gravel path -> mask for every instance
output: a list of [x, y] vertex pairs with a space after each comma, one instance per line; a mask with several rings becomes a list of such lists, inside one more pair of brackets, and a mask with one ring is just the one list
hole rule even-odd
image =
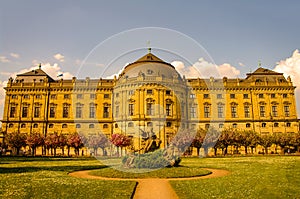
[[225, 170], [207, 168], [203, 168], [203, 169], [211, 171], [212, 173], [208, 175], [195, 177], [179, 178], [144, 178], [136, 179], [114, 178], [110, 178], [98, 176], [90, 175], [89, 172], [93, 171], [91, 170], [86, 170], [73, 172], [69, 173], [69, 175], [74, 177], [91, 179], [106, 180], [129, 181], [136, 181], [138, 184], [135, 191], [133, 198], [134, 199], [176, 199], [178, 198], [175, 192], [171, 186], [169, 182], [169, 181], [180, 180], [190, 180], [203, 179], [221, 177], [229, 174], [229, 171]]

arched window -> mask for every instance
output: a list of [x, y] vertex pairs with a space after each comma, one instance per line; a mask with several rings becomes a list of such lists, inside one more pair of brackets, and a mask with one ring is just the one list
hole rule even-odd
[[275, 122], [277, 123], [274, 123], [274, 127], [279, 127], [279, 123]]
[[81, 124], [76, 124], [76, 128], [81, 128]]
[[94, 124], [89, 124], [89, 128], [94, 128]]
[[54, 126], [54, 124], [49, 124], [49, 128], [53, 128]]
[[21, 128], [26, 128], [26, 124], [22, 123], [24, 124], [21, 124]]
[[13, 124], [11, 122], [9, 125], [9, 128], [13, 128]]
[[128, 125], [128, 127], [133, 127], [134, 126], [133, 122], [129, 122]]
[[286, 125], [286, 127], [291, 127], [291, 123], [289, 122], [287, 122]]
[[237, 124], [235, 122], [232, 126], [233, 128], [237, 128]]
[[205, 129], [209, 129], [210, 128], [210, 124], [205, 124]]
[[62, 124], [62, 128], [67, 128], [67, 124]]
[[250, 128], [251, 126], [251, 124], [250, 123], [246, 123], [246, 128]]
[[35, 123], [33, 126], [33, 128], [38, 128], [38, 124]]
[[151, 122], [147, 122], [147, 127], [153, 127], [153, 123]]
[[103, 124], [103, 128], [105, 129], [108, 128], [108, 124]]
[[266, 127], [266, 123], [262, 123], [261, 127], [265, 128]]
[[167, 122], [167, 125], [165, 126], [170, 127], [172, 126], [172, 123], [171, 122]]
[[115, 128], [118, 128], [118, 124], [115, 124]]

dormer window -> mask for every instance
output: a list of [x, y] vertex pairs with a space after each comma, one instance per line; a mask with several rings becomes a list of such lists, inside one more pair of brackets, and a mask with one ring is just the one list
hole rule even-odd
[[147, 70], [147, 74], [151, 75], [152, 73], [153, 75], [153, 71], [149, 69]]

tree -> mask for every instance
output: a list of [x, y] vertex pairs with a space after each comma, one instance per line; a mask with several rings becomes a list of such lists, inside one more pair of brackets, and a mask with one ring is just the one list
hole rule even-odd
[[109, 141], [105, 135], [100, 133], [99, 135], [95, 135], [91, 136], [87, 139], [87, 146], [91, 148], [93, 148], [95, 156], [97, 156], [97, 149], [100, 148], [102, 149], [103, 155], [107, 154], [105, 152], [105, 148], [109, 146]]
[[131, 145], [131, 139], [128, 137], [122, 134], [118, 134], [118, 133], [116, 134], [112, 134], [112, 136], [110, 140], [112, 144], [116, 146], [117, 148], [117, 153], [119, 157], [119, 148], [120, 146], [122, 150], [122, 147], [126, 147]]
[[26, 136], [27, 135], [16, 132], [11, 133], [7, 134], [7, 135], [6, 139], [9, 146], [15, 149], [16, 149], [16, 153], [18, 156], [21, 148], [26, 146]]
[[201, 148], [204, 141], [206, 135], [206, 131], [203, 129], [201, 129], [197, 131], [195, 136], [192, 142], [192, 146], [196, 148], [197, 150], [197, 156], [199, 156], [200, 148]]
[[44, 143], [44, 136], [39, 133], [33, 133], [29, 135], [26, 138], [26, 144], [31, 148], [32, 156], [35, 156], [36, 154], [36, 148], [43, 145]]
[[79, 156], [79, 152], [80, 148], [84, 147], [85, 137], [78, 134], [79, 133], [75, 133], [70, 135], [67, 137], [68, 155], [68, 156], [70, 155], [69, 151], [71, 146], [72, 147], [75, 149], [75, 153], [78, 157]]
[[210, 148], [214, 148], [215, 150], [215, 155], [216, 153], [216, 145], [218, 144], [218, 140], [220, 136], [220, 132], [214, 128], [212, 127], [210, 127], [210, 128], [206, 130], [206, 132], [204, 140], [202, 146], [204, 149], [204, 155], [207, 156], [208, 154], [208, 149]]
[[246, 130], [239, 132], [241, 137], [240, 142], [241, 146], [244, 146], [245, 148], [245, 154], [248, 154], [248, 147], [251, 147], [251, 152], [253, 155], [253, 149], [257, 146], [259, 137], [257, 133], [251, 130]]
[[265, 153], [268, 154], [268, 147], [271, 147], [274, 142], [274, 136], [268, 134], [266, 135], [261, 135], [259, 139], [259, 143], [263, 148], [264, 146]]
[[56, 155], [56, 150], [60, 145], [59, 135], [56, 133], [48, 135], [47, 135], [45, 139], [45, 145], [48, 151], [49, 151], [50, 148], [51, 150], [51, 155], [57, 156]]
[[177, 133], [175, 137], [173, 138], [171, 142], [173, 146], [177, 148], [179, 153], [184, 153], [192, 144], [193, 140], [195, 136], [193, 132], [191, 130], [187, 129], [186, 130], [182, 130], [178, 132]]
[[59, 143], [59, 147], [60, 147], [62, 151], [62, 155], [64, 155], [64, 151], [65, 147], [67, 144], [67, 138], [64, 134], [60, 134], [58, 137]]
[[234, 136], [235, 130], [234, 130], [230, 128], [225, 128], [227, 129], [223, 129], [223, 131], [222, 131], [217, 143], [216, 146], [220, 147], [222, 150], [223, 155], [226, 155], [228, 152], [228, 146], [233, 145], [235, 140], [234, 141]]

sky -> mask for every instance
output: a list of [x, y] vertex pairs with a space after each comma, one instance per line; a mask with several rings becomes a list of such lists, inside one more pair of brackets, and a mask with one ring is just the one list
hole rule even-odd
[[[300, 87], [300, 82], [297, 78], [300, 74], [300, 55], [299, 51], [300, 39], [299, 35], [300, 29], [299, 15], [300, 1], [257, 0], [247, 1], [228, 0], [188, 1], [167, 0], [163, 1], [155, 0], [150, 1], [136, 0], [113, 0], [109, 1], [93, 0], [86, 1], [72, 0], [46, 0], [42, 1], [34, 0], [0, 0], [0, 118], [2, 118], [4, 98], [5, 94], [3, 89], [9, 77], [15, 77], [16, 74], [28, 71], [42, 63], [42, 68], [54, 78], [62, 72], [65, 79], [75, 76], [82, 78], [89, 76], [96, 78], [103, 76], [104, 68], [110, 65], [119, 64], [112, 72], [117, 73], [126, 63], [131, 62], [145, 54], [147, 47], [152, 47], [154, 52], [158, 53], [165, 60], [174, 64], [179, 71], [190, 75], [194, 72], [186, 68], [190, 65], [197, 67], [205, 65], [212, 66], [223, 76], [244, 78], [248, 72], [253, 71], [257, 68], [259, 60], [263, 67], [282, 72], [287, 76], [290, 75], [295, 85]], [[300, 104], [300, 90], [296, 89], [297, 99]], [[151, 29], [146, 27], [155, 27], [156, 32], [151, 35]], [[201, 46], [196, 49], [195, 42]], [[186, 58], [186, 63], [179, 58]], [[124, 54], [129, 55], [126, 60]], [[161, 32], [166, 34], [155, 34]], [[85, 68], [82, 68], [84, 62]]]

